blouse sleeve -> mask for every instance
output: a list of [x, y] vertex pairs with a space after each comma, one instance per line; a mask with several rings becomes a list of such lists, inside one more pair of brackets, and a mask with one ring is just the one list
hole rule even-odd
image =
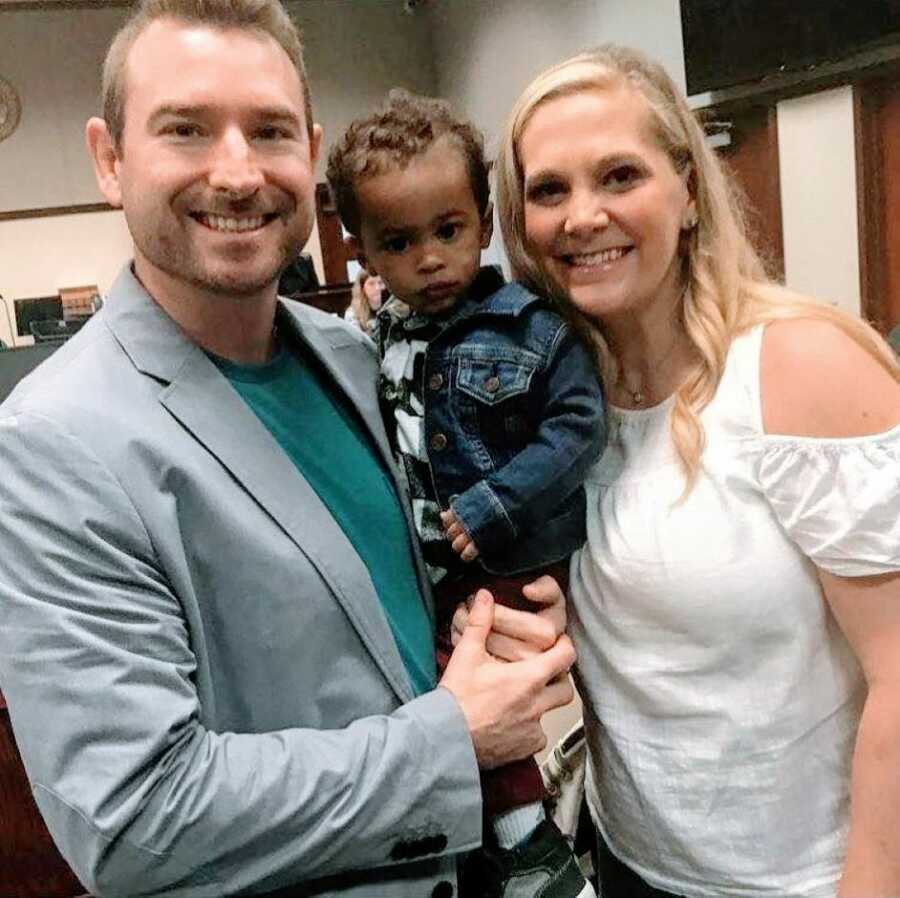
[[851, 577], [880, 574], [900, 570], [900, 425], [884, 433], [854, 438], [832, 439], [774, 436], [764, 437], [758, 471], [759, 482], [776, 516], [790, 537], [816, 565], [832, 574]]

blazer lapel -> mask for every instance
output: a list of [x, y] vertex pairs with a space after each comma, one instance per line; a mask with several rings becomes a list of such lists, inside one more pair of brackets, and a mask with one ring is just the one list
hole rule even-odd
[[[201, 349], [188, 341], [177, 326], [147, 295], [130, 273], [129, 293], [138, 290], [148, 298], [137, 315], [133, 295], [120, 311], [132, 314], [115, 317], [108, 323], [139, 369], [164, 382], [159, 401], [220, 462], [319, 570], [401, 702], [414, 698], [410, 681], [367, 569], [321, 500], [263, 425]], [[118, 282], [109, 297], [116, 303]], [[347, 390], [354, 402], [359, 391]]]

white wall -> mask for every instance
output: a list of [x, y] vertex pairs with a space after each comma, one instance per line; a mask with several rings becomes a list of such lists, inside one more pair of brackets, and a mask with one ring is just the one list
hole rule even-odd
[[433, 93], [437, 86], [428, 19], [419, 13], [412, 15], [404, 13], [401, 0], [292, 0], [286, 4], [303, 29], [306, 59], [315, 116], [325, 130], [325, 152], [355, 117], [370, 113], [392, 87], [401, 86], [420, 93]]
[[[102, 293], [106, 291], [131, 253], [131, 240], [121, 211], [104, 212], [0, 222], [0, 291], [14, 320], [13, 299], [57, 294], [60, 288], [97, 284]], [[31, 343], [31, 338], [11, 338], [6, 314], [0, 314], [0, 338], [8, 345]]]
[[[488, 134], [490, 150], [510, 106], [528, 80], [545, 67], [580, 50], [608, 40], [635, 45], [662, 61], [678, 84], [685, 84], [678, 0], [436, 0], [412, 15], [404, 14], [400, 0], [293, 0], [288, 4], [304, 28], [314, 108], [326, 131], [326, 149], [352, 118], [368, 111], [395, 84], [446, 96]], [[23, 121], [15, 136], [0, 144], [0, 210], [94, 202], [100, 200], [83, 147], [83, 121], [96, 112], [100, 65], [107, 43], [124, 15], [122, 9], [25, 10], [0, 13], [0, 72], [17, 86], [23, 98]], [[859, 299], [851, 109], [847, 90], [780, 103], [779, 111], [787, 280], [790, 285], [858, 309]], [[0, 224], [0, 292], [9, 299], [43, 294], [50, 273], [60, 269], [67, 277], [50, 289], [71, 283], [70, 274], [85, 282], [103, 282], [106, 270], [116, 270], [129, 253], [127, 242], [112, 234], [103, 215], [80, 216], [73, 241], [72, 219], [44, 220], [34, 226], [18, 222]], [[94, 257], [84, 246], [107, 246], [103, 268], [88, 268]], [[40, 246], [31, 241], [40, 232]]]
[[[581, 50], [608, 41], [637, 47], [660, 61], [683, 90], [685, 83], [679, 1], [675, 0], [495, 0], [435, 0], [429, 14], [434, 31], [438, 89], [483, 129], [492, 152], [509, 108], [528, 81], [542, 69]], [[852, 102], [849, 88], [780, 103], [778, 110], [786, 275], [788, 285], [858, 313], [860, 304]], [[698, 108], [713, 101], [711, 93], [690, 98]], [[503, 259], [496, 228], [491, 260]]]
[[[83, 132], [86, 119], [98, 113], [100, 72], [107, 45], [126, 14], [122, 9], [89, 8], [60, 11], [35, 9], [0, 12], [0, 74], [15, 85], [23, 100], [22, 120], [16, 134], [0, 144], [0, 212], [101, 202], [84, 146]], [[427, 20], [421, 15], [406, 15], [399, 0], [294, 0], [289, 6], [305, 32], [306, 51], [316, 119], [325, 126], [326, 149], [354, 117], [367, 113], [392, 86], [402, 85], [421, 92], [434, 92], [436, 85]], [[60, 287], [95, 282], [104, 290], [132, 251], [120, 213], [92, 214], [0, 222], [0, 294], [8, 301], [53, 293]], [[317, 234], [308, 245], [322, 274]], [[9, 343], [7, 319], [0, 309], [0, 338]]]
[[834, 89], [778, 103], [778, 139], [785, 255], [785, 279], [788, 286], [859, 314], [860, 304], [856, 171], [852, 87]]
[[496, 136], [514, 100], [532, 77], [548, 66], [578, 52], [608, 41], [637, 46], [661, 61], [679, 85], [685, 84], [679, 0], [488, 0], [436, 0], [429, 9], [434, 41], [438, 91], [472, 118], [490, 140]]
[[[18, 88], [24, 109], [17, 133], [0, 144], [0, 211], [101, 202], [84, 149], [83, 133], [85, 120], [99, 111], [99, 75], [107, 45], [126, 14], [122, 9], [87, 8], [67, 10], [30, 9], [0, 12], [0, 73]], [[423, 16], [404, 14], [401, 3], [384, 0], [354, 0], [353, 4], [331, 0], [296, 0], [288, 5], [305, 32], [306, 54], [317, 119], [324, 125], [328, 143], [355, 117], [370, 110], [391, 86], [401, 85], [431, 93], [436, 85], [427, 22]]]
[[[124, 15], [123, 9], [95, 9], [7, 11], [0, 13], [0, 73], [16, 87], [22, 100], [22, 117], [18, 130], [0, 145], [0, 211], [5, 211], [102, 202], [84, 146], [84, 123], [99, 107], [99, 71], [106, 45]], [[95, 284], [106, 290], [130, 252], [131, 245], [121, 212], [107, 212], [0, 222], [0, 291], [12, 317], [14, 299], [54, 294], [62, 287]], [[30, 338], [14, 338], [9, 332], [9, 316], [0, 313], [0, 336], [7, 344], [32, 342]]]
[[[435, 0], [428, 10], [434, 42], [438, 92], [484, 131], [488, 154], [495, 155], [496, 143], [509, 109], [526, 84], [545, 68], [583, 50], [609, 41], [637, 47], [660, 61], [680, 87], [685, 85], [679, 0], [518, 0]], [[499, 225], [496, 221], [492, 243], [484, 256], [484, 262], [505, 264]]]
[[22, 117], [18, 130], [0, 145], [0, 211], [102, 202], [84, 148], [84, 125], [88, 117], [97, 113], [99, 102], [99, 68], [110, 36], [123, 18], [123, 9], [72, 10], [32, 10], [0, 13], [0, 73], [18, 89], [22, 102]]
[[110, 36], [124, 16], [120, 9], [32, 10], [0, 13], [0, 73], [16, 87], [22, 100], [22, 117], [18, 130], [0, 145], [0, 211], [101, 202], [83, 146], [84, 124], [89, 116], [97, 113], [99, 92], [99, 67]]

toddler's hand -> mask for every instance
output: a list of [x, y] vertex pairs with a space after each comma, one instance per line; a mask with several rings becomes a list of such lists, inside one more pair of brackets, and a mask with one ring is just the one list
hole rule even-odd
[[453, 551], [457, 553], [463, 561], [472, 561], [478, 556], [479, 550], [451, 509], [441, 512], [441, 520], [446, 536], [450, 540]]

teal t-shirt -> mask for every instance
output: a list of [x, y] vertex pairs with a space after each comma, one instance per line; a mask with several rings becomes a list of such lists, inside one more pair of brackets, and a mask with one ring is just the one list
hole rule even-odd
[[271, 362], [261, 365], [240, 365], [211, 355], [212, 360], [285, 451], [331, 513], [367, 567], [417, 696], [433, 688], [436, 678], [432, 627], [420, 593], [406, 520], [393, 483], [357, 414], [321, 369], [317, 359], [305, 357], [299, 349], [282, 349]]

